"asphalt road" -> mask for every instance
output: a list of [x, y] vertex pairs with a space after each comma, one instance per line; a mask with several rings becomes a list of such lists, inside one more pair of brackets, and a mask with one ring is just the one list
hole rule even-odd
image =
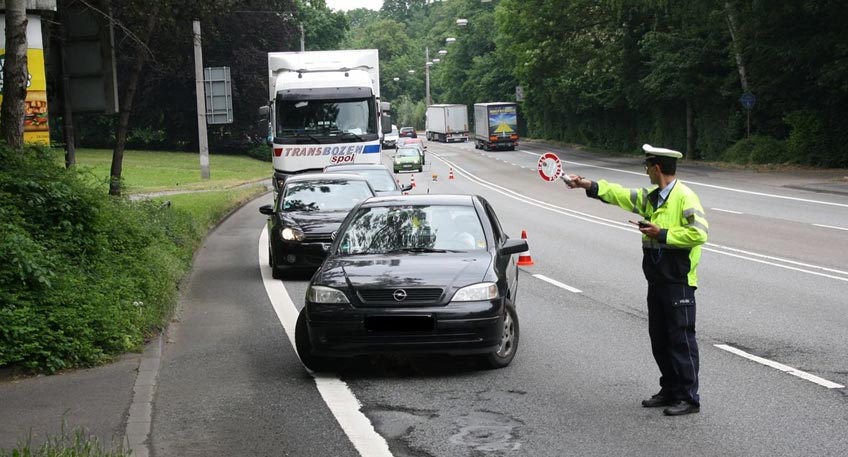
[[[178, 319], [169, 331], [153, 406], [152, 454], [158, 456], [195, 455], [398, 456], [564, 455], [701, 456], [844, 456], [848, 450], [848, 389], [817, 384], [719, 348], [724, 344], [799, 370], [833, 384], [848, 385], [848, 314], [845, 309], [848, 286], [848, 196], [803, 191], [794, 177], [682, 166], [677, 175], [699, 194], [710, 224], [710, 240], [702, 256], [698, 299], [702, 413], [673, 419], [638, 405], [640, 400], [658, 391], [657, 372], [649, 349], [639, 233], [626, 222], [633, 215], [585, 197], [584, 192], [539, 179], [534, 168], [542, 150], [530, 144], [516, 152], [477, 152], [470, 143], [446, 145], [429, 142], [426, 172], [416, 174], [415, 192], [476, 193], [490, 200], [507, 232], [514, 237], [526, 229], [535, 266], [522, 268], [517, 304], [522, 336], [515, 362], [504, 370], [481, 370], [472, 358], [358, 358], [334, 376], [314, 378], [300, 365], [290, 341], [291, 318], [302, 305], [309, 275], [273, 282], [263, 260], [263, 217], [256, 208], [272, 199], [264, 196], [235, 213], [210, 235], [196, 260]], [[639, 158], [599, 158], [573, 151], [558, 151], [568, 172], [633, 186], [649, 185]], [[356, 412], [339, 407], [352, 394]], [[349, 427], [364, 414], [365, 428]], [[398, 176], [406, 184], [412, 174]]]

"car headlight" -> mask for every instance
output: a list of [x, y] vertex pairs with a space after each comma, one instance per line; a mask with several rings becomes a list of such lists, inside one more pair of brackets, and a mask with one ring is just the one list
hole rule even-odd
[[498, 291], [496, 283], [487, 282], [472, 285], [464, 287], [457, 291], [451, 301], [477, 301], [492, 300], [498, 298]]
[[348, 304], [349, 302], [345, 294], [340, 290], [324, 286], [311, 286], [307, 288], [306, 297], [306, 301], [314, 303], [327, 304]]
[[305, 239], [305, 235], [300, 229], [289, 227], [285, 227], [281, 229], [281, 236], [283, 240], [292, 241], [302, 241]]

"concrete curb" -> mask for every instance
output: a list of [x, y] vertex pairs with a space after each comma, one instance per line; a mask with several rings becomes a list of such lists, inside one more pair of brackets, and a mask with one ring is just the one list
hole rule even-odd
[[153, 403], [162, 354], [163, 334], [160, 333], [153, 344], [148, 344], [142, 356], [133, 390], [133, 399], [130, 405], [125, 432], [125, 439], [133, 456], [146, 457], [150, 456], [149, 440], [152, 424], [152, 411]]

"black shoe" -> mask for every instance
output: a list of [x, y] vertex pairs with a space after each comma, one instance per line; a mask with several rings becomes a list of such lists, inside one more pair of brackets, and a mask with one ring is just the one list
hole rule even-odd
[[668, 416], [676, 416], [697, 413], [700, 411], [700, 407], [685, 401], [679, 401], [674, 403], [674, 404], [663, 410], [663, 413]]
[[643, 400], [641, 403], [643, 407], [650, 408], [669, 406], [673, 405], [675, 403], [674, 400], [665, 396], [659, 393], [654, 395], [649, 399]]

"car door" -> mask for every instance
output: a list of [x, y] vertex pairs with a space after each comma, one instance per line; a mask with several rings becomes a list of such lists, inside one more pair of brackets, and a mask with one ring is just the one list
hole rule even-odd
[[[506, 295], [513, 301], [517, 289], [517, 285], [518, 271], [514, 255], [508, 255], [502, 256], [496, 254], [496, 270], [499, 276], [502, 275], [507, 287]], [[482, 205], [487, 217], [490, 221], [496, 245], [496, 252], [506, 241], [509, 237], [505, 234], [493, 208], [486, 200], [480, 198]]]

